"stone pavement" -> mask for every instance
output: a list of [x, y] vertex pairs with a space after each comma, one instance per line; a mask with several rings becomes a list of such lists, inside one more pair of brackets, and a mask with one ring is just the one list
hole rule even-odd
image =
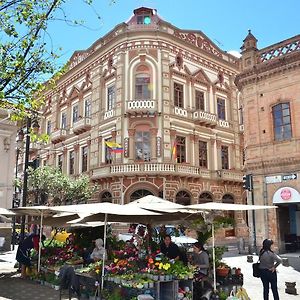
[[[252, 300], [258, 300], [263, 299], [263, 289], [261, 280], [252, 276], [252, 263], [247, 263], [247, 255], [237, 255], [239, 256], [227, 257], [222, 259], [231, 267], [240, 267], [242, 272], [244, 276], [244, 288], [246, 289], [249, 296]], [[291, 266], [287, 267], [280, 265], [278, 268], [277, 278], [278, 280], [278, 288], [280, 300], [300, 300], [300, 273]], [[285, 293], [285, 282], [296, 282], [296, 288], [299, 295], [291, 295]], [[298, 258], [297, 264], [300, 263], [299, 252], [297, 258], [294, 253], [289, 255], [295, 259]], [[253, 256], [253, 261], [257, 262], [259, 256]], [[272, 300], [273, 299], [271, 290], [270, 289], [269, 299]], [[285, 255], [279, 255], [282, 257], [288, 257]]]
[[[43, 286], [28, 280], [23, 280], [17, 277], [19, 275], [7, 276], [11, 273], [17, 272], [14, 268], [15, 260], [15, 251], [10, 252], [0, 253], [0, 300], [36, 300], [41, 299], [46, 300], [59, 299], [59, 292], [49, 287]], [[300, 273], [296, 270], [300, 264], [299, 252], [291, 254], [281, 255], [283, 257], [289, 257], [295, 267], [285, 267], [281, 265], [278, 268], [278, 287], [280, 298], [280, 300], [300, 300]], [[240, 255], [236, 254], [233, 256], [228, 256], [223, 259], [230, 267], [240, 267], [244, 276], [244, 284], [249, 296], [253, 300], [258, 300], [262, 299], [262, 292], [263, 290], [261, 280], [252, 276], [252, 264], [247, 262], [247, 255]], [[298, 295], [290, 295], [285, 293], [285, 282], [296, 282], [296, 286]], [[255, 263], [258, 258], [254, 255], [253, 259]], [[271, 291], [270, 292], [270, 300], [273, 299]], [[63, 299], [68, 299], [68, 297], [64, 295]], [[71, 299], [76, 299], [75, 297]]]

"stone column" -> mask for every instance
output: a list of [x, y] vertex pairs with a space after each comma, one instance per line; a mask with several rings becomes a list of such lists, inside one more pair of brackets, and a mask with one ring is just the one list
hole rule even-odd
[[156, 128], [150, 128], [150, 133], [151, 137], [150, 135], [151, 151], [151, 161], [157, 161], [157, 157], [156, 153], [157, 155], [156, 146], [156, 139], [158, 131], [158, 129]]
[[135, 150], [134, 143], [135, 129], [128, 129], [129, 143], [129, 155], [128, 160], [129, 162], [133, 162], [135, 159]]

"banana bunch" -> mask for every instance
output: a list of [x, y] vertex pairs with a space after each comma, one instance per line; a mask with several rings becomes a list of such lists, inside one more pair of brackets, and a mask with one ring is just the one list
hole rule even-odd
[[241, 287], [237, 290], [236, 295], [237, 298], [238, 296], [238, 299], [243, 300], [251, 300], [246, 291], [243, 287]]

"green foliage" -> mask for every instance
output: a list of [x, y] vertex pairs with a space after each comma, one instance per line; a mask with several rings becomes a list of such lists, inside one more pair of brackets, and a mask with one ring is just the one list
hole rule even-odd
[[[68, 20], [67, 14], [64, 10], [64, 6], [66, 2], [71, 2], [71, 0], [9, 0], [0, 1], [0, 29], [1, 33], [0, 54], [0, 107], [13, 109], [12, 121], [16, 121], [23, 120], [33, 112], [38, 110], [45, 102], [43, 95], [46, 88], [52, 88], [58, 78], [65, 72], [68, 67], [67, 65], [60, 69], [56, 66], [56, 61], [59, 56], [60, 49], [52, 49], [53, 41], [47, 30], [49, 23], [55, 21], [62, 21], [71, 26], [83, 26], [84, 21]], [[94, 0], [82, 0], [86, 5], [91, 6], [98, 19], [100, 18], [96, 10], [93, 6]], [[54, 72], [55, 74], [46, 86], [44, 83]], [[77, 1], [72, 1], [75, 5]]]
[[87, 199], [88, 201], [95, 190], [96, 186], [90, 186], [89, 178], [85, 176], [82, 176], [77, 179], [72, 179], [65, 175], [58, 169], [47, 166], [43, 167], [40, 167], [35, 170], [30, 168], [28, 174], [28, 190], [33, 193], [40, 204], [44, 204], [50, 201], [54, 204], [58, 205], [65, 204], [87, 203]]

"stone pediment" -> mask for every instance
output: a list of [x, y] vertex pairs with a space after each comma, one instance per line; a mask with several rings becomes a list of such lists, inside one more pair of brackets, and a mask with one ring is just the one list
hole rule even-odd
[[67, 97], [68, 99], [72, 99], [77, 97], [79, 96], [80, 90], [77, 86], [73, 86]]
[[195, 71], [192, 75], [194, 79], [195, 80], [200, 82], [205, 83], [210, 85], [211, 83], [210, 79], [208, 77], [204, 71], [203, 69], [198, 69], [200, 70]]

